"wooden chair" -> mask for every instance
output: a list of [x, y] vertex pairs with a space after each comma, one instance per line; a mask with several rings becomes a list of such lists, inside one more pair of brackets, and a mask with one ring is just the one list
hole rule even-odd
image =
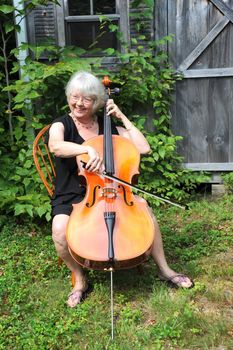
[[56, 175], [52, 157], [49, 151], [48, 144], [47, 146], [46, 139], [46, 133], [48, 132], [50, 125], [47, 125], [39, 132], [35, 139], [33, 143], [33, 156], [35, 165], [41, 179], [50, 197], [52, 197], [52, 196], [54, 192], [54, 179]]
[[[47, 133], [50, 127], [50, 125], [46, 125], [38, 134], [35, 139], [33, 143], [33, 157], [36, 168], [43, 183], [50, 197], [52, 197], [55, 188], [54, 183], [54, 181], [56, 174], [53, 162], [53, 159], [48, 147], [46, 140]], [[61, 266], [62, 262], [62, 260], [59, 256], [58, 261], [58, 265]]]

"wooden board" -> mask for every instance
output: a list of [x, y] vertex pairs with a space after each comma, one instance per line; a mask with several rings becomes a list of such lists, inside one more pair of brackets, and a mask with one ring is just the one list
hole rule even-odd
[[165, 24], [162, 29], [157, 26], [157, 36], [171, 34], [175, 36], [172, 43], [168, 45], [168, 54], [174, 68], [185, 76], [181, 82], [177, 82], [174, 97], [174, 101], [171, 107], [173, 132], [184, 137], [177, 148], [187, 164], [201, 164], [206, 164], [210, 163], [212, 171], [215, 163], [217, 171], [218, 165], [232, 162], [233, 156], [233, 105], [232, 101], [233, 75], [233, 0], [185, 0], [166, 0], [157, 3], [156, 17], [168, 15], [161, 23]]

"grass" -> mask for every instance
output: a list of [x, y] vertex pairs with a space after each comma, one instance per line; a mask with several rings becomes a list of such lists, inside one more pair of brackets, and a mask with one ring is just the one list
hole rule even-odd
[[115, 327], [114, 342], [110, 338], [111, 331], [110, 308], [110, 277], [108, 273], [93, 271], [87, 272], [88, 280], [92, 283], [94, 290], [86, 300], [77, 309], [69, 309], [64, 305], [71, 286], [69, 273], [65, 266], [58, 268], [57, 260], [50, 233], [50, 225], [19, 224], [13, 217], [10, 223], [3, 219], [0, 244], [0, 296], [1, 300], [0, 319], [0, 350], [63, 350], [74, 349], [101, 350], [105, 349], [120, 350], [163, 350], [194, 349], [233, 350], [233, 250], [232, 246], [233, 216], [232, 210], [233, 196], [227, 196], [216, 200], [201, 200], [191, 202], [189, 211], [185, 212], [172, 208], [156, 212], [163, 234], [166, 254], [169, 262], [172, 267], [190, 275], [195, 279], [195, 287], [190, 290], [180, 290], [172, 289], [158, 280], [155, 265], [150, 260], [144, 264], [142, 274], [136, 269], [114, 272], [114, 321]]

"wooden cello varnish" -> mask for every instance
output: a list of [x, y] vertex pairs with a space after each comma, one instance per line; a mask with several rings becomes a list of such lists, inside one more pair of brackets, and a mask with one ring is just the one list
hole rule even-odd
[[[85, 197], [83, 201], [73, 205], [73, 210], [69, 220], [67, 231], [67, 240], [70, 252], [73, 257], [78, 263], [87, 268], [103, 270], [112, 268], [115, 269], [121, 269], [134, 267], [145, 261], [149, 253], [153, 242], [154, 234], [154, 224], [147, 206], [146, 202], [135, 196], [129, 186], [120, 184], [114, 181], [106, 179], [93, 173], [88, 172], [82, 168], [80, 175], [85, 177], [87, 185], [87, 189]], [[134, 175], [138, 174], [138, 170], [140, 159], [140, 154], [132, 142], [127, 139], [117, 135], [111, 135], [111, 118], [105, 114], [104, 129], [104, 136], [97, 136], [90, 139], [83, 144], [94, 147], [104, 158], [105, 168], [106, 173], [113, 175], [127, 182], [131, 183]], [[78, 156], [78, 160], [87, 163], [88, 159], [87, 155]]]

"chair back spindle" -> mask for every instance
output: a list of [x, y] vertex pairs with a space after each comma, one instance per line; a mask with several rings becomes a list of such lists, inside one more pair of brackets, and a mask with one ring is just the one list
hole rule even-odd
[[50, 125], [47, 125], [39, 132], [35, 139], [33, 143], [33, 154], [34, 162], [40, 177], [50, 197], [52, 197], [52, 196], [54, 192], [54, 179], [56, 175], [52, 157], [47, 144], [46, 141], [46, 133], [48, 132]]

